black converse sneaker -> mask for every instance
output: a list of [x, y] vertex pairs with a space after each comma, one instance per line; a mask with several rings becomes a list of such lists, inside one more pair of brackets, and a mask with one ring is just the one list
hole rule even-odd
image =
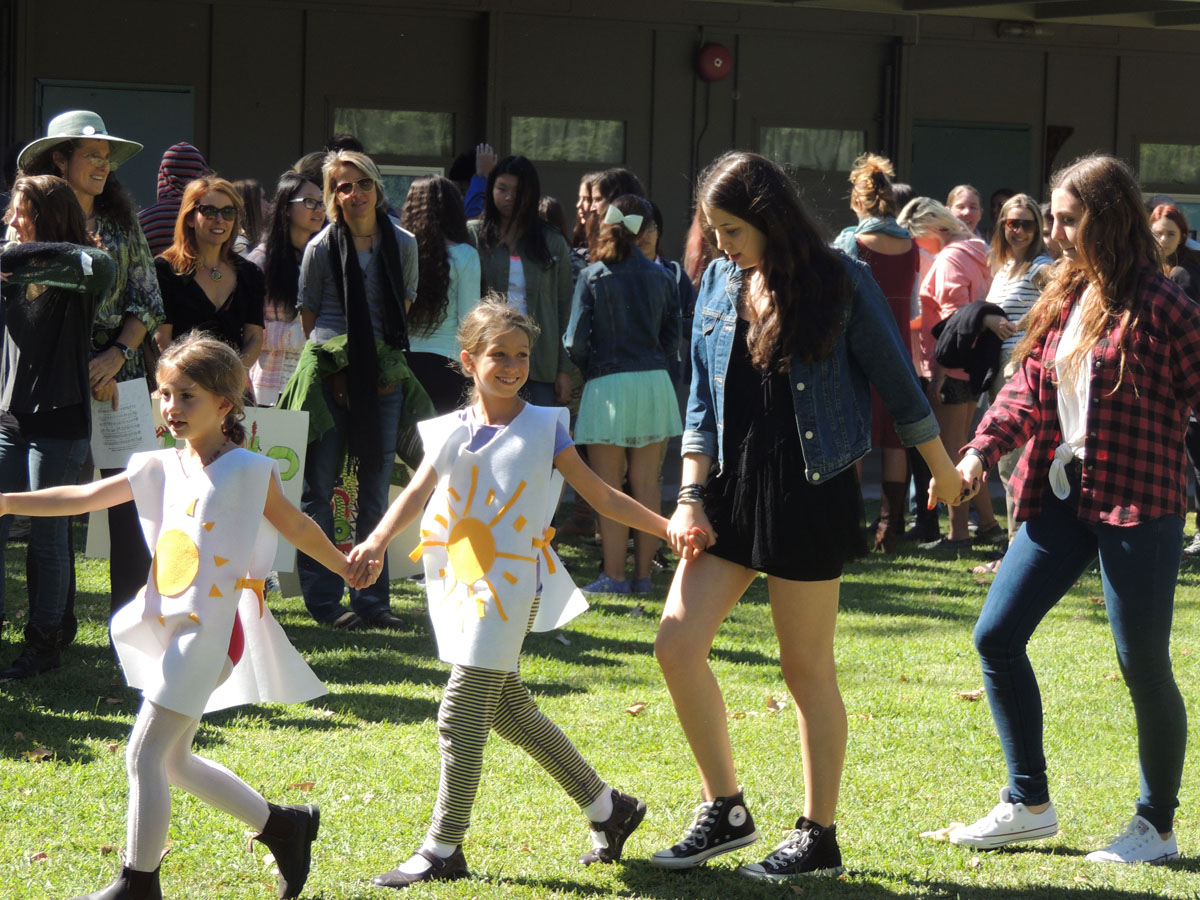
[[625, 842], [635, 829], [640, 825], [646, 814], [646, 804], [639, 800], [612, 788], [611, 792], [613, 811], [605, 822], [591, 822], [591, 830], [594, 847], [580, 858], [579, 862], [585, 866], [595, 863], [610, 863], [620, 860]]
[[822, 826], [802, 816], [797, 822], [795, 828], [785, 838], [762, 862], [741, 867], [739, 873], [749, 878], [779, 882], [810, 875], [837, 875], [844, 871], [840, 851], [836, 838], [836, 824], [828, 827]]
[[713, 857], [756, 842], [759, 835], [752, 818], [744, 803], [743, 794], [740, 790], [737, 794], [702, 802], [695, 810], [693, 820], [678, 843], [670, 848], [654, 853], [650, 859], [651, 864], [665, 868], [684, 869], [700, 865]]

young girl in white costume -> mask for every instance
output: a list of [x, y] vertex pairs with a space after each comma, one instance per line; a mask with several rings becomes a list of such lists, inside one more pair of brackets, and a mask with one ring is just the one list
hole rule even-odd
[[574, 799], [590, 822], [594, 847], [580, 858], [582, 865], [619, 860], [626, 840], [645, 816], [645, 803], [607, 786], [560, 730], [538, 709], [518, 673], [518, 656], [527, 631], [557, 628], [587, 607], [550, 546], [551, 520], [564, 479], [603, 515], [661, 537], [667, 521], [601, 481], [577, 455], [567, 431], [568, 411], [526, 403], [517, 395], [529, 375], [531, 345], [539, 328], [496, 296], [485, 298], [463, 321], [459, 330], [462, 370], [474, 381], [475, 395], [470, 407], [420, 424], [426, 457], [403, 494], [394, 502], [369, 538], [350, 552], [353, 564], [375, 564], [392, 539], [425, 509], [418, 552], [423, 556], [430, 610], [441, 659], [453, 665], [438, 717], [441, 775], [432, 824], [424, 842], [407, 862], [373, 880], [374, 885], [399, 889], [421, 881], [462, 878], [469, 875], [462, 847], [481, 773], [484, 744], [491, 729], [526, 750]]
[[128, 742], [127, 767], [130, 788], [125, 866], [113, 884], [77, 900], [162, 900], [158, 873], [170, 819], [170, 784], [181, 788], [260, 830], [256, 838], [273, 852], [279, 870], [278, 897], [298, 897], [308, 874], [311, 844], [318, 831], [319, 811], [315, 805], [282, 807], [270, 804], [228, 769], [191, 753], [190, 748], [202, 713], [245, 703], [305, 701], [326, 692], [263, 604], [263, 584], [275, 554], [276, 533], [352, 582], [368, 581], [369, 562], [353, 568], [314, 523], [284, 498], [273, 460], [241, 448], [245, 435], [241, 420], [245, 370], [238, 356], [221, 341], [191, 334], [171, 346], [157, 364], [162, 416], [180, 447], [135, 454], [124, 473], [89, 484], [0, 496], [0, 515], [75, 515], [134, 500], [153, 563], [147, 586], [113, 616], [112, 638], [129, 684], [142, 690], [144, 698]]

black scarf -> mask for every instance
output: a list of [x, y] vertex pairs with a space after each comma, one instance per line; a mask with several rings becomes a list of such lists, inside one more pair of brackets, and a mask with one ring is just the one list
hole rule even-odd
[[[346, 315], [348, 363], [347, 380], [349, 404], [348, 455], [370, 469], [376, 469], [382, 464], [381, 435], [378, 413], [378, 357], [366, 294], [364, 274], [360, 266], [352, 235], [344, 220], [337, 220], [330, 229], [330, 254], [333, 279]], [[380, 261], [383, 278], [383, 335], [387, 344], [398, 349], [408, 349], [407, 328], [403, 302], [405, 295], [403, 271], [394, 226], [385, 212], [377, 210], [377, 227], [380, 238]]]

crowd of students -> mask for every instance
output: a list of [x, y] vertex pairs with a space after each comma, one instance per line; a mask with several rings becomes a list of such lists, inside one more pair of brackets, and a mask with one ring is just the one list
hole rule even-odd
[[[757, 841], [759, 833], [734, 766], [721, 689], [707, 662], [714, 635], [754, 578], [765, 573], [785, 681], [797, 703], [805, 795], [786, 838], [742, 875], [770, 881], [843, 870], [835, 819], [847, 734], [832, 648], [843, 568], [871, 548], [891, 554], [909, 536], [925, 550], [962, 550], [978, 539], [1008, 545], [974, 634], [1009, 775], [998, 806], [949, 840], [985, 850], [1057, 833], [1041, 749], [1041, 700], [1024, 646], [1040, 620], [1098, 554], [1120, 663], [1137, 713], [1142, 794], [1127, 828], [1089, 860], [1156, 863], [1179, 855], [1173, 832], [1187, 722], [1167, 655], [1176, 575], [1184, 549], [1185, 461], [1200, 432], [1189, 412], [1200, 398], [1200, 266], [1187, 248], [1188, 222], [1171, 202], [1142, 203], [1132, 171], [1114, 157], [1090, 156], [1054, 175], [1049, 205], [1010, 190], [993, 194], [990, 243], [978, 235], [982, 198], [969, 184], [953, 188], [944, 205], [896, 183], [890, 161], [866, 153], [850, 172], [852, 225], [829, 243], [782, 168], [755, 153], [727, 152], [701, 175], [682, 265], [658, 256], [664, 220], [635, 173], [619, 168], [584, 175], [571, 225], [528, 159], [480, 145], [442, 176], [416, 179], [405, 198], [388, 198], [378, 165], [345, 134], [283, 173], [270, 201], [254, 183], [223, 180], [189, 143], [170, 147], [160, 166], [158, 202], [139, 214], [111, 172], [142, 146], [110, 134], [95, 112], [68, 111], [23, 150], [6, 217], [3, 368], [0, 384], [0, 538], [17, 512], [36, 517], [28, 564], [31, 612], [21, 653], [0, 678], [26, 678], [54, 668], [73, 635], [71, 513], [110, 508], [114, 643], [130, 681], [146, 695], [130, 747], [130, 855], [118, 881], [90, 898], [159, 897], [156, 848], [167, 825], [157, 792], [170, 779], [251, 823], [282, 853], [280, 897], [299, 895], [320, 819], [316, 808], [277, 808], [188, 750], [198, 719], [260, 645], [290, 660], [282, 632], [238, 618], [240, 602], [263, 618], [261, 564], [240, 563], [229, 617], [202, 622], [179, 572], [179, 510], [204, 475], [215, 511], [237, 494], [210, 467], [227, 455], [269, 522], [297, 546], [301, 591], [312, 618], [334, 628], [412, 628], [390, 605], [386, 545], [420, 515], [430, 609], [441, 657], [453, 666], [439, 716], [443, 773], [430, 829], [416, 853], [374, 883], [389, 888], [467, 875], [464, 845], [486, 737], [493, 729], [528, 750], [582, 808], [594, 840], [583, 864], [617, 862], [646, 804], [607, 785], [539, 709], [518, 676], [520, 646], [529, 628], [557, 627], [579, 611], [551, 544], [560, 475], [577, 490], [576, 522], [598, 515], [603, 569], [584, 593], [651, 593], [651, 563], [664, 538], [679, 556], [654, 649], [700, 775], [702, 800], [678, 843], [650, 855], [653, 865], [684, 870]], [[117, 384], [156, 373], [164, 419], [183, 449], [141, 456], [94, 486], [75, 486], [87, 453], [92, 400], [116, 404]], [[307, 411], [309, 431], [300, 517], [238, 449], [242, 406], [253, 403]], [[334, 549], [330, 497], [346, 460], [359, 488], [354, 551]], [[861, 461], [874, 446], [883, 450], [880, 518], [864, 540]], [[499, 497], [517, 535], [503, 552], [467, 512]], [[659, 515], [667, 440], [682, 435], [682, 482], [670, 520]], [[388, 508], [392, 468], [418, 427], [421, 443], [408, 489]], [[1007, 494], [1007, 534], [981, 485], [994, 466]], [[233, 701], [295, 694], [244, 684]], [[156, 620], [166, 630], [149, 651], [140, 634]], [[949, 506], [949, 533], [939, 534], [937, 504]], [[629, 528], [635, 529], [632, 579], [625, 566]], [[991, 409], [971, 428], [983, 394]], [[488, 577], [497, 555], [513, 565]]]

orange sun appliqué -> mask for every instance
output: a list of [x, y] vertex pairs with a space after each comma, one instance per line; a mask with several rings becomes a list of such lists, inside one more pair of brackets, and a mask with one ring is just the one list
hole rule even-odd
[[[445, 547], [452, 581], [447, 591], [447, 599], [460, 585], [464, 586], [468, 599], [474, 600], [477, 616], [482, 619], [487, 613], [487, 594], [503, 622], [509, 620], [492, 580], [497, 560], [506, 559], [536, 562], [536, 557], [503, 552], [497, 549], [495, 529], [520, 497], [526, 486], [525, 480], [520, 482], [511, 496], [487, 522], [471, 514], [475, 503], [478, 480], [478, 466], [472, 466], [469, 491], [461, 512], [455, 512], [454, 503], [462, 499], [453, 486], [447, 489], [447, 518], [439, 514], [433, 517], [441, 532], [421, 529], [421, 541], [411, 555], [414, 561], [419, 560], [424, 550], [431, 547]], [[489, 489], [481, 505], [490, 508], [497, 499], [495, 491]], [[518, 576], [504, 569], [498, 574], [512, 585], [518, 584]], [[520, 532], [528, 522], [522, 515], [511, 522], [514, 530]], [[461, 595], [457, 600], [461, 608]]]

